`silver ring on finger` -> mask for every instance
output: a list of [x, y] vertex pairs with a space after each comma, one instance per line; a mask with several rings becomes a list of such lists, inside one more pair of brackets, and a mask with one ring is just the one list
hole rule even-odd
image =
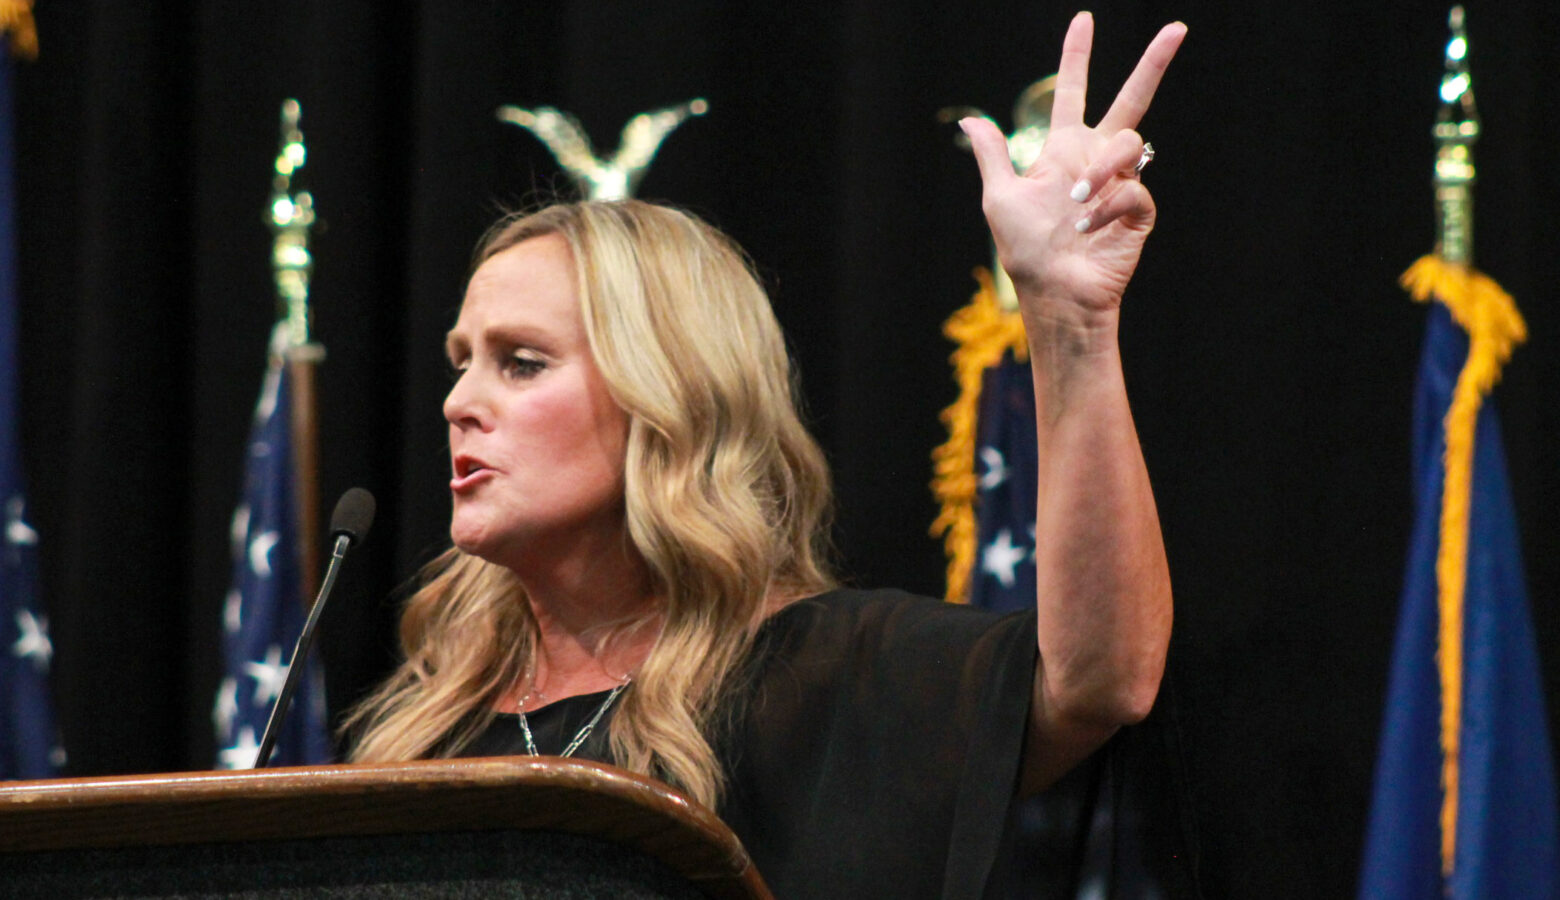
[[1155, 157], [1155, 149], [1151, 143], [1145, 142], [1138, 160], [1134, 166], [1132, 171], [1135, 176], [1140, 176], [1144, 170]]

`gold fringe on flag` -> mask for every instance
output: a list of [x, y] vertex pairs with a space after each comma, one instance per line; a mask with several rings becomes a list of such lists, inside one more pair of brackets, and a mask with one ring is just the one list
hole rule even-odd
[[39, 49], [35, 22], [32, 14], [33, 0], [0, 0], [0, 33], [6, 36], [9, 42], [12, 55], [19, 58], [36, 59]]
[[1490, 278], [1466, 265], [1448, 262], [1435, 255], [1428, 255], [1415, 262], [1399, 280], [1415, 301], [1426, 302], [1432, 297], [1443, 304], [1469, 337], [1469, 354], [1456, 382], [1444, 423], [1445, 438], [1444, 477], [1437, 562], [1439, 625], [1438, 663], [1441, 687], [1441, 730], [1443, 801], [1441, 812], [1442, 872], [1451, 875], [1455, 851], [1462, 693], [1463, 611], [1476, 424], [1481, 402], [1499, 380], [1502, 366], [1508, 361], [1515, 346], [1526, 339], [1526, 325], [1512, 298]]
[[976, 523], [974, 504], [979, 486], [975, 468], [977, 414], [983, 373], [1011, 351], [1018, 362], [1027, 362], [1028, 356], [1024, 327], [1019, 312], [1003, 310], [997, 296], [991, 271], [980, 267], [973, 273], [980, 286], [968, 305], [956, 311], [943, 326], [943, 333], [958, 345], [950, 357], [959, 391], [956, 401], [939, 415], [950, 431], [948, 440], [933, 451], [934, 477], [930, 486], [942, 509], [929, 530], [933, 537], [942, 537], [947, 558], [946, 599], [951, 602], [967, 602], [969, 578], [976, 554]]

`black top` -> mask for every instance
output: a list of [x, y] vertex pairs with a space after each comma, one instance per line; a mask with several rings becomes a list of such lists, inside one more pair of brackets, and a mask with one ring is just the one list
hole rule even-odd
[[[728, 775], [728, 787], [718, 812], [739, 836], [776, 897], [976, 898], [983, 895], [1000, 850], [1007, 839], [1037, 654], [1034, 612], [1003, 616], [894, 591], [837, 590], [788, 606], [761, 627], [736, 716], [712, 739]], [[527, 715], [540, 753], [558, 754], [605, 701], [606, 692], [565, 699]], [[461, 754], [471, 756], [520, 755], [527, 751], [515, 714], [503, 715]], [[605, 736], [610, 710], [575, 756], [610, 763]]]

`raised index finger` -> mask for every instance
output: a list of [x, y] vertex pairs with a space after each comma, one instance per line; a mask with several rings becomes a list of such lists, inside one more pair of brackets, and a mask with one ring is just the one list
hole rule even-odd
[[1064, 40], [1053, 99], [1051, 122], [1053, 128], [1083, 123], [1088, 71], [1093, 31], [1093, 20], [1090, 12], [1079, 12], [1073, 17]]
[[1106, 134], [1126, 129], [1135, 129], [1148, 109], [1163, 75], [1185, 36], [1187, 29], [1183, 23], [1175, 22], [1163, 27], [1150, 44], [1097, 127]]

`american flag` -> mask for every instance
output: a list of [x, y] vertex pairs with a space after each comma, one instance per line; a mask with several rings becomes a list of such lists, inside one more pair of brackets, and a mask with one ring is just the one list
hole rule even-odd
[[1036, 583], [1035, 564], [1036, 464], [1037, 452], [1034, 388], [1029, 364], [1016, 361], [1010, 353], [983, 375], [976, 425], [976, 470], [978, 475], [976, 561], [969, 578], [969, 604], [1006, 612], [1034, 608]]
[[66, 760], [55, 729], [47, 676], [53, 653], [47, 619], [38, 604], [37, 554], [38, 534], [26, 520], [25, 482], [20, 457], [17, 348], [17, 286], [13, 168], [11, 61], [6, 42], [0, 39], [0, 500], [4, 505], [4, 533], [0, 548], [0, 779], [49, 777], [58, 773]]
[[[289, 655], [305, 620], [291, 434], [290, 381], [278, 327], [250, 435], [243, 496], [232, 518], [233, 583], [224, 603], [223, 626], [226, 670], [212, 710], [218, 748], [217, 768], [238, 769], [253, 767], [270, 711], [286, 679]], [[327, 735], [323, 680], [316, 665], [309, 665], [271, 757], [274, 765], [297, 765], [329, 762], [333, 750]]]

